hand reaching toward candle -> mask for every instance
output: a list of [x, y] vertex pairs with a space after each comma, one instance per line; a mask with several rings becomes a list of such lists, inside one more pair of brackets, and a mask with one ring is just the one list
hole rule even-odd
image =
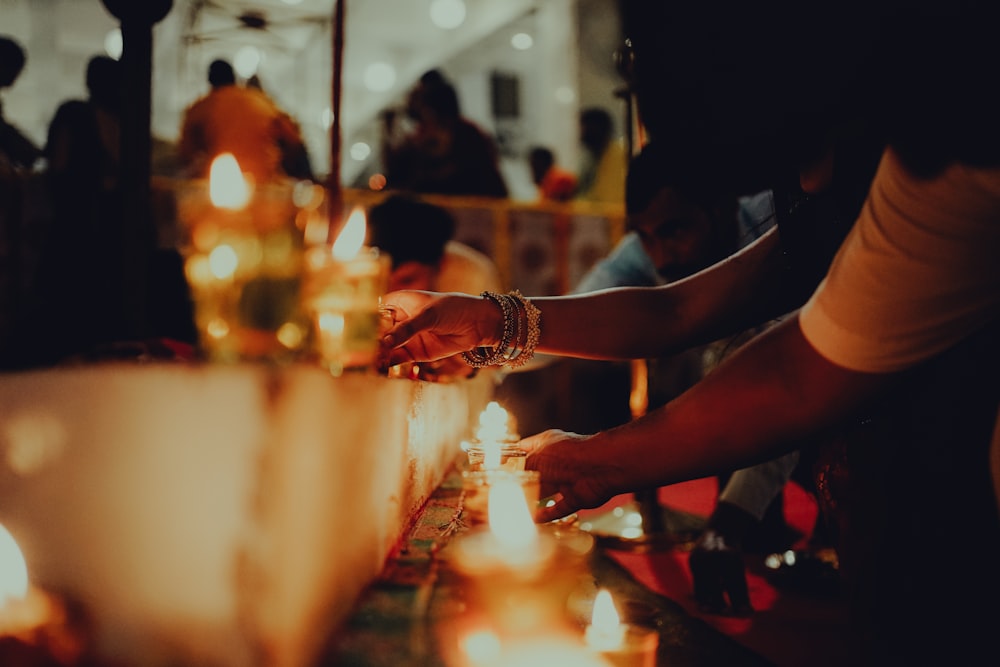
[[480, 346], [495, 344], [500, 338], [496, 331], [501, 327], [503, 315], [497, 307], [482, 297], [456, 293], [441, 293], [405, 290], [389, 293], [383, 297], [383, 306], [393, 310], [394, 324], [383, 337], [383, 355], [389, 366], [410, 361], [437, 361]]
[[541, 498], [553, 497], [554, 503], [539, 510], [535, 520], [542, 523], [564, 517], [578, 510], [598, 507], [617, 495], [631, 489], [626, 481], [627, 471], [618, 458], [606, 455], [607, 450], [598, 445], [591, 436], [586, 436], [555, 429], [551, 429], [522, 440], [519, 446], [529, 452], [525, 465], [526, 469], [539, 470], [541, 482]]

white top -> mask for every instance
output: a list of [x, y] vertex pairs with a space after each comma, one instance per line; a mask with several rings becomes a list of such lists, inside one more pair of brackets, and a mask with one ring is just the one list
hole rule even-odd
[[1000, 312], [1000, 168], [980, 169], [954, 164], [932, 179], [918, 179], [907, 172], [891, 149], [885, 153], [860, 216], [838, 252], [827, 275], [800, 313], [800, 325], [808, 342], [827, 359], [840, 366], [857, 371], [883, 373], [905, 370], [943, 351], [997, 317]]

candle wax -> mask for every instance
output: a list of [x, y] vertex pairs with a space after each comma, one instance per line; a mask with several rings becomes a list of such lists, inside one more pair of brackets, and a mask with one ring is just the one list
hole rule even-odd
[[487, 523], [488, 517], [489, 487], [497, 480], [511, 480], [519, 485], [524, 494], [525, 500], [533, 519], [536, 512], [539, 500], [540, 490], [540, 477], [537, 471], [514, 470], [501, 469], [499, 470], [481, 470], [463, 471], [464, 513], [467, 522], [472, 525]]

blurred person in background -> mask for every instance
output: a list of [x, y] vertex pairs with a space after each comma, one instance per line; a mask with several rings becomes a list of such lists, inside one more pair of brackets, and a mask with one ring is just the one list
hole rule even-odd
[[462, 195], [507, 198], [508, 189], [499, 168], [499, 151], [495, 140], [476, 124], [462, 115], [457, 91], [439, 70], [430, 70], [424, 74], [410, 92], [407, 100], [406, 115], [413, 125], [409, 131], [399, 132], [397, 115], [393, 110], [384, 114], [383, 160], [387, 189], [429, 194]]

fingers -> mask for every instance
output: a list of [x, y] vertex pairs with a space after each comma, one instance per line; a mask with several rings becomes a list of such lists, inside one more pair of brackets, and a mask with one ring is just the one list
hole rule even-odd
[[[383, 335], [382, 342], [383, 346], [391, 350], [404, 347], [413, 339], [416, 334], [427, 327], [424, 321], [428, 319], [425, 311], [421, 311], [414, 316], [398, 322]], [[422, 361], [408, 352], [411, 357], [403, 360], [405, 361]]]
[[535, 519], [537, 523], [545, 523], [560, 519], [573, 513], [579, 509], [578, 503], [573, 502], [572, 497], [556, 493], [551, 499], [551, 504], [545, 503], [538, 509]]

